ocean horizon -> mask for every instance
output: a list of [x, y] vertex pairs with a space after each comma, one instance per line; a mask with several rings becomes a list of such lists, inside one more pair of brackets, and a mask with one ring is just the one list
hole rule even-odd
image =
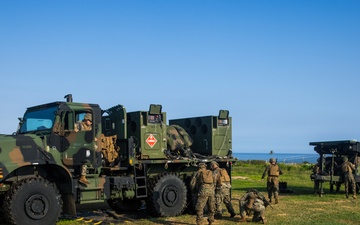
[[317, 162], [317, 157], [318, 159], [319, 155], [315, 153], [307, 153], [303, 154], [299, 153], [251, 153], [245, 153], [233, 152], [233, 157], [234, 157], [241, 161], [256, 160], [260, 160], [269, 161], [270, 158], [274, 158], [276, 159], [278, 163], [284, 163], [288, 164], [295, 163], [311, 163], [313, 164]]

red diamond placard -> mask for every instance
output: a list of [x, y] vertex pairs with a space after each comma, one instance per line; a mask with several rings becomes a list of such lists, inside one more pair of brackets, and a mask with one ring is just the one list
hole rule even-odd
[[156, 144], [157, 140], [151, 133], [148, 138], [146, 140], [147, 143], [151, 148]]

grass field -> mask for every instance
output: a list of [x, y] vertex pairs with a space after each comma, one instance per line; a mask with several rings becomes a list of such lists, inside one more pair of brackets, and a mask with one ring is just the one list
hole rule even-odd
[[[292, 191], [292, 193], [280, 193], [279, 204], [273, 205], [273, 208], [267, 207], [265, 214], [269, 224], [300, 225], [317, 225], [315, 224], [338, 225], [342, 224], [351, 225], [356, 225], [360, 224], [359, 199], [355, 200], [351, 198], [346, 200], [343, 185], [339, 193], [329, 193], [329, 184], [325, 184], [325, 194], [322, 198], [313, 193], [313, 184], [310, 178], [312, 164], [298, 164], [290, 165], [280, 164], [284, 173], [280, 178], [280, 182], [286, 182], [288, 190]], [[265, 163], [261, 161], [252, 161], [250, 162], [238, 162], [233, 168], [233, 180], [232, 199], [239, 199], [250, 188], [255, 188], [267, 197], [266, 186], [266, 182], [261, 180], [261, 176], [265, 167]], [[178, 224], [182, 225], [195, 224], [195, 215], [186, 214], [178, 217], [160, 218], [152, 218], [143, 214], [142, 218], [123, 220], [118, 223], [110, 223], [113, 224], [143, 224], [147, 225], [162, 224]], [[221, 220], [216, 220], [215, 224], [221, 225], [230, 224], [238, 224], [240, 218], [238, 214], [235, 218], [230, 218], [226, 211]], [[232, 202], [237, 213], [239, 213], [238, 200], [233, 200]], [[59, 221], [59, 225], [73, 224], [75, 221]], [[88, 224], [83, 222], [77, 222], [77, 224]], [[255, 224], [248, 221], [246, 224]]]

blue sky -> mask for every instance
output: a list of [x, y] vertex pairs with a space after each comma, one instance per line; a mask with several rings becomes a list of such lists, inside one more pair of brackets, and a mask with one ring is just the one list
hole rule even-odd
[[217, 115], [220, 109], [228, 109], [233, 119], [233, 152], [268, 152], [272, 150], [277, 153], [314, 153], [310, 141], [354, 139], [360, 140], [359, 74], [360, 70], [360, 1], [332, 1], [334, 0], [268, 1], [214, 1], [210, 0], [174, 1], [65, 1], [10, 1], [0, 0], [0, 65], [2, 106], [0, 112], [1, 124], [0, 133], [8, 134], [17, 130], [18, 118], [22, 116], [27, 107], [48, 102], [61, 101], [66, 94], [72, 93], [74, 101], [96, 103], [105, 109], [118, 104], [124, 105], [128, 111], [147, 110], [151, 103], [162, 104], [168, 119], [212, 115]]

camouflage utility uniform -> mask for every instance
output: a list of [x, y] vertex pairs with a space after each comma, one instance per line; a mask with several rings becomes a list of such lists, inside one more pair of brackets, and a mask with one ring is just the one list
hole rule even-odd
[[266, 167], [264, 172], [262, 176], [262, 180], [267, 174], [267, 186], [268, 196], [270, 203], [272, 200], [272, 195], [274, 195], [275, 200], [275, 204], [279, 203], [278, 202], [279, 188], [279, 176], [283, 174], [282, 170], [280, 168], [276, 163], [276, 159], [272, 158], [270, 160], [270, 165]]
[[221, 185], [220, 186], [216, 186], [215, 193], [215, 217], [218, 218], [222, 218], [222, 203], [224, 202], [225, 205], [227, 209], [230, 214], [230, 217], [235, 217], [235, 212], [231, 202], [230, 193], [231, 187], [230, 178], [226, 170], [227, 169], [220, 168], [218, 163], [212, 160], [211, 164], [211, 168], [215, 177], [215, 180], [218, 175], [221, 181]]
[[[76, 132], [83, 131], [88, 131], [92, 130], [92, 116], [90, 113], [86, 113], [83, 120], [76, 123], [75, 123], [74, 127], [74, 131]], [[79, 181], [79, 182], [86, 185], [86, 184], [90, 184], [89, 183], [86, 178], [87, 170], [87, 165], [85, 164], [83, 164], [81, 168], [81, 175]]]
[[321, 189], [320, 188], [320, 183], [317, 176], [320, 175], [324, 174], [323, 173], [320, 168], [321, 168], [321, 161], [319, 157], [317, 160], [317, 163], [313, 166], [312, 171], [313, 172], [310, 177], [314, 182], [314, 193], [317, 194], [323, 194]]
[[198, 191], [198, 195], [196, 204], [195, 208], [197, 216], [196, 219], [196, 224], [198, 225], [202, 224], [204, 208], [206, 204], [209, 212], [208, 221], [211, 225], [214, 221], [214, 216], [215, 210], [214, 212], [215, 204], [215, 185], [217, 185], [217, 183], [221, 182], [220, 179], [216, 180], [215, 180], [211, 170], [206, 169], [206, 164], [204, 163], [200, 163], [199, 165], [199, 169], [193, 178], [193, 182], [192, 180], [191, 183], [195, 183], [196, 188]]
[[264, 224], [268, 221], [265, 219], [264, 212], [266, 208], [267, 204], [268, 206], [269, 204], [263, 195], [259, 193], [256, 189], [250, 189], [245, 195], [241, 197], [239, 204], [240, 210], [240, 215], [241, 217], [240, 222], [244, 222], [246, 221], [246, 217], [250, 215], [253, 211], [253, 215], [252, 222], [258, 222], [262, 221]]
[[345, 187], [346, 198], [348, 198], [348, 188], [350, 183], [351, 185], [353, 194], [353, 198], [356, 199], [356, 183], [353, 175], [353, 171], [355, 171], [355, 165], [350, 162], [349, 162], [347, 157], [343, 157], [343, 162], [341, 166], [341, 168], [343, 175]]

